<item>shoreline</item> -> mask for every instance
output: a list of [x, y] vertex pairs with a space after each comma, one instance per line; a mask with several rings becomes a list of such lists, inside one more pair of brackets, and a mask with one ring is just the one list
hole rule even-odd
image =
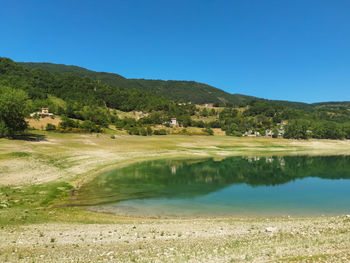
[[[193, 141], [193, 136], [179, 135], [155, 136], [146, 137], [138, 136], [117, 136], [114, 141], [107, 135], [81, 134], [61, 134], [46, 132], [37, 132], [47, 138], [43, 141], [27, 141], [0, 139], [0, 145], [4, 150], [0, 157], [0, 186], [35, 184], [51, 182], [60, 180], [68, 182], [78, 186], [86, 180], [104, 171], [135, 162], [157, 159], [180, 158], [217, 158], [221, 159], [232, 156], [262, 156], [285, 155], [350, 155], [350, 140], [309, 140], [305, 141], [280, 139], [219, 136], [196, 136], [196, 141]], [[45, 175], [40, 171], [45, 170]]]
[[310, 219], [325, 218], [346, 217], [350, 218], [350, 213], [343, 213], [335, 214], [337, 213], [321, 214], [317, 214], [313, 215], [309, 214], [301, 215], [279, 215], [275, 214], [265, 215], [233, 215], [221, 216], [223, 215], [215, 216], [202, 215], [196, 216], [156, 216], [138, 215], [136, 216], [123, 214], [116, 212], [109, 211], [101, 207], [92, 208], [88, 205], [81, 206], [76, 206], [90, 212], [99, 213], [113, 216], [118, 217], [125, 219], [130, 219], [130, 221], [138, 219], [141, 220], [160, 220], [158, 221], [169, 220], [171, 221], [176, 220], [182, 221], [203, 220], [251, 220], [260, 220], [297, 219]]

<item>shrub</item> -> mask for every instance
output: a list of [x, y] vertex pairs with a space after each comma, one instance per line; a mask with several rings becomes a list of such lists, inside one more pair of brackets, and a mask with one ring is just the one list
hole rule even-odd
[[7, 136], [9, 135], [9, 130], [5, 123], [6, 122], [0, 121], [0, 137]]
[[210, 128], [209, 127], [204, 129], [203, 128], [203, 132], [207, 133], [209, 135], [214, 135], [214, 131]]
[[156, 130], [154, 131], [154, 135], [166, 135], [167, 133], [168, 132], [164, 129], [159, 129], [161, 130]]
[[142, 127], [140, 130], [140, 135], [145, 136], [147, 136], [147, 130], [146, 129]]
[[48, 123], [46, 126], [46, 131], [55, 131], [56, 130], [56, 126], [52, 124]]

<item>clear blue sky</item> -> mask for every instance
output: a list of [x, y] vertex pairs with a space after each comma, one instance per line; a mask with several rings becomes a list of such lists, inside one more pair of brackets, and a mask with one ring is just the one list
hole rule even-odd
[[139, 0], [101, 1], [81, 0], [43, 0], [1, 1], [0, 10], [0, 56], [9, 57], [16, 61], [50, 62], [82, 66], [93, 70], [117, 73], [129, 78], [139, 78], [193, 80], [210, 84], [231, 93], [239, 93], [271, 99], [278, 99], [309, 102], [336, 100], [350, 100], [350, 0], [226, 0]]

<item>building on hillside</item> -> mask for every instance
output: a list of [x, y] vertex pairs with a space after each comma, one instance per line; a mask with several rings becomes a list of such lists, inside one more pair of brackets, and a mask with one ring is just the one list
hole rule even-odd
[[171, 120], [170, 124], [173, 126], [178, 126], [178, 123], [176, 118], [171, 118]]
[[260, 132], [251, 130], [249, 130], [245, 132], [244, 135], [245, 136], [260, 136]]
[[285, 133], [285, 131], [283, 127], [279, 129], [278, 132], [278, 137], [283, 137]]
[[[270, 129], [267, 129], [265, 132], [265, 136], [268, 137], [273, 137], [274, 135], [274, 131]], [[278, 132], [277, 137], [283, 137], [285, 132], [284, 127], [282, 127], [277, 130]]]
[[47, 108], [43, 108], [42, 107], [41, 112], [35, 112], [30, 114], [30, 118], [31, 117], [37, 116], [42, 118], [49, 117], [54, 118], [54, 114], [53, 113], [49, 113], [49, 109]]
[[204, 104], [203, 106], [207, 108], [213, 108], [213, 104]]
[[265, 136], [268, 137], [272, 137], [273, 135], [273, 131], [271, 129], [267, 129], [265, 132]]

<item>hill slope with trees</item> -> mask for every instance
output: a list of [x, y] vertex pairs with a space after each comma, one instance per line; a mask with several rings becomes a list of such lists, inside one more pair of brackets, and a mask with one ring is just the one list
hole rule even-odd
[[310, 110], [317, 107], [332, 106], [343, 106], [350, 107], [350, 101], [338, 102], [322, 102], [309, 104], [307, 103], [278, 100], [267, 100], [240, 94], [231, 94], [215, 87], [205, 84], [193, 81], [186, 81], [170, 80], [166, 81], [162, 80], [142, 79], [128, 79], [118, 74], [92, 71], [81, 67], [61, 64], [47, 63], [19, 62], [23, 66], [31, 68], [36, 68], [55, 73], [65, 74], [72, 73], [88, 77], [95, 80], [100, 81], [119, 88], [134, 89], [155, 93], [172, 100], [191, 102], [197, 104], [205, 104], [210, 103], [224, 105], [231, 103], [237, 106], [240, 105], [246, 105], [250, 103], [254, 100], [261, 100], [284, 105], [295, 109]]
[[[0, 85], [1, 89], [0, 114], [0, 125], [4, 135], [25, 130], [24, 116], [30, 112], [37, 111], [43, 107], [62, 117], [62, 121], [58, 128], [62, 131], [79, 131], [100, 132], [112, 125], [136, 135], [167, 134], [166, 130], [160, 130], [156, 126], [169, 127], [171, 118], [175, 118], [182, 129], [181, 134], [187, 134], [187, 126], [202, 129], [201, 134], [212, 135], [214, 128], [220, 129], [228, 135], [238, 136], [251, 135], [306, 139], [311, 138], [324, 138], [337, 139], [350, 138], [350, 102], [334, 102], [311, 104], [292, 102], [263, 100], [251, 97], [238, 105], [229, 101], [219, 103], [222, 107], [218, 108], [204, 107], [175, 100], [153, 93], [153, 89], [178, 91], [179, 98], [185, 96], [186, 85], [192, 85], [189, 94], [198, 93], [198, 98], [205, 99], [206, 95], [200, 96], [206, 88], [204, 84], [193, 82], [146, 80], [129, 80], [114, 74], [110, 79], [110, 74], [90, 71], [74, 66], [64, 66], [52, 64], [37, 64], [56, 69], [48, 70], [17, 63], [7, 58], [0, 58]], [[11, 107], [11, 97], [18, 97], [19, 105], [27, 105], [25, 111], [6, 111], [11, 108], [20, 110], [22, 107]], [[141, 113], [138, 118], [120, 117], [118, 111], [137, 111]], [[125, 86], [121, 87], [109, 82], [117, 80]], [[182, 91], [172, 86], [177, 87], [183, 85]], [[104, 81], [101, 76], [108, 76]], [[14, 119], [17, 125], [12, 125]], [[142, 89], [135, 87], [141, 85]], [[149, 89], [145, 88], [150, 85]]]
[[139, 79], [127, 79], [118, 74], [102, 72], [97, 72], [80, 67], [49, 63], [23, 63], [21, 65], [32, 68], [37, 68], [54, 73], [73, 73], [84, 76], [109, 84], [109, 85], [121, 88], [134, 89], [155, 93], [172, 100], [191, 102], [197, 104], [213, 103], [218, 104], [232, 103], [236, 105], [242, 104], [246, 104], [255, 97], [237, 94], [231, 94], [209, 85], [193, 81], [179, 81], [171, 80], [167, 81], [161, 80]]

